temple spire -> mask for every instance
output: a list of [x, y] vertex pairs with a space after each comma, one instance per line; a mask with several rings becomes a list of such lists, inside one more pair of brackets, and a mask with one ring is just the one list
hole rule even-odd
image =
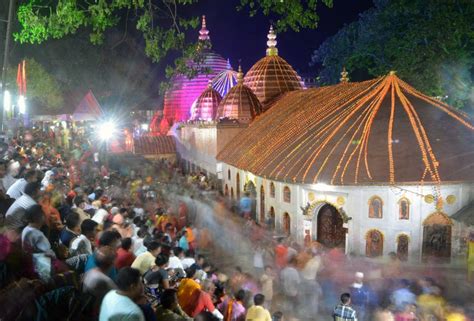
[[241, 65], [239, 64], [237, 76], [237, 83], [242, 83], [243, 81], [244, 74], [243, 73]]
[[199, 32], [199, 40], [202, 41], [210, 41], [209, 32], [209, 31], [206, 27], [206, 18], [204, 14], [202, 17], [202, 24], [201, 29]]
[[230, 59], [228, 57], [227, 60], [227, 65], [226, 66], [227, 70], [232, 70], [232, 67], [230, 63]]
[[278, 55], [278, 49], [276, 48], [277, 42], [276, 38], [277, 38], [272, 25], [270, 25], [270, 29], [268, 34], [267, 37], [267, 45], [268, 47], [266, 51], [266, 55], [269, 56], [274, 56]]
[[345, 65], [343, 68], [343, 72], [342, 70], [341, 75], [340, 82], [343, 83], [348, 83], [350, 79], [349, 80], [348, 73], [346, 70]]

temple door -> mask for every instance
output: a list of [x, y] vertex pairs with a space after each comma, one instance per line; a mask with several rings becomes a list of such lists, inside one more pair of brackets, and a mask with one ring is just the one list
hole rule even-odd
[[383, 236], [381, 232], [377, 230], [370, 230], [366, 235], [366, 256], [369, 257], [375, 257], [382, 256], [383, 254]]
[[260, 221], [261, 223], [265, 223], [265, 196], [264, 187], [262, 184], [260, 191]]
[[343, 226], [343, 222], [342, 218], [340, 214], [335, 207], [329, 204], [325, 204], [319, 211], [317, 217], [317, 241], [323, 245], [329, 248], [336, 248], [334, 247], [345, 248], [345, 242], [346, 232]]
[[422, 257], [422, 261], [428, 261], [449, 262], [451, 255], [451, 248], [452, 226], [451, 221], [447, 215], [438, 211], [437, 213], [431, 214], [423, 223], [423, 234]]
[[398, 236], [397, 241], [397, 257], [402, 261], [406, 261], [408, 258], [408, 253], [409, 239], [407, 235], [401, 234], [403, 235]]

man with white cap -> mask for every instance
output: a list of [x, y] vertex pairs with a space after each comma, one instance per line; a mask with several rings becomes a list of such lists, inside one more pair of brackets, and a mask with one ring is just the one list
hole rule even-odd
[[358, 320], [361, 321], [367, 320], [368, 315], [367, 314], [370, 303], [370, 296], [371, 292], [369, 288], [363, 282], [364, 277], [364, 273], [360, 272], [355, 272], [355, 282], [350, 286], [349, 291], [351, 297], [351, 301], [354, 308], [357, 312]]

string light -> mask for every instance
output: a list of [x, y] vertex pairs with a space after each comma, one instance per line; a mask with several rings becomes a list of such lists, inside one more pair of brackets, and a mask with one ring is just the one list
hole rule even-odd
[[[440, 163], [433, 150], [431, 141], [422, 119], [422, 115], [409, 100], [413, 97], [448, 115], [463, 128], [472, 131], [474, 127], [468, 117], [445, 104], [420, 93], [401, 80], [394, 73], [388, 76], [360, 83], [346, 83], [325, 87], [293, 92], [285, 95], [263, 116], [259, 117], [218, 155], [218, 159], [236, 167], [270, 179], [295, 182], [314, 183], [324, 180], [333, 184], [389, 183], [393, 186], [397, 181], [407, 182], [407, 175], [397, 177], [396, 154], [393, 143], [414, 144], [412, 141], [393, 136], [395, 128], [413, 133], [423, 166], [418, 178], [409, 178], [409, 183], [418, 180], [421, 185], [427, 180], [433, 184], [438, 204], [442, 205], [441, 188]], [[377, 123], [377, 143], [386, 138], [387, 166], [374, 170], [370, 165], [373, 153], [370, 149], [373, 144], [370, 136]], [[385, 136], [380, 136], [381, 117], [382, 110], [388, 117], [388, 123], [384, 123]], [[408, 122], [408, 128], [403, 127], [405, 118]], [[344, 178], [349, 174], [350, 179]]]

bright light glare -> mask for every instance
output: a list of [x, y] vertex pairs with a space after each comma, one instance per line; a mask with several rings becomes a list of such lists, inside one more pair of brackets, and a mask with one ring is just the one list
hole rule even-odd
[[10, 111], [11, 107], [11, 95], [9, 91], [7, 90], [5, 91], [4, 92], [3, 103], [4, 109], [6, 112]]
[[141, 124], [141, 129], [145, 131], [148, 131], [149, 127], [149, 125], [145, 123], [143, 124]]
[[108, 121], [104, 123], [99, 125], [98, 132], [99, 138], [104, 141], [109, 141], [116, 132], [116, 125], [115, 123], [111, 121]]
[[19, 111], [20, 114], [25, 114], [26, 112], [26, 101], [24, 96], [20, 95], [18, 99], [18, 103]]

